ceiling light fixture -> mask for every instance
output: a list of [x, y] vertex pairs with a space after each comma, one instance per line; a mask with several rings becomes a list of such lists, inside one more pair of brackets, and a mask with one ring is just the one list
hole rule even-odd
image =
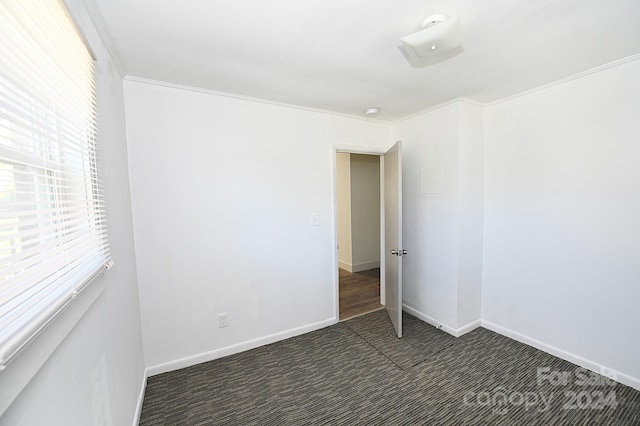
[[380, 108], [376, 107], [370, 107], [365, 110], [365, 115], [368, 117], [375, 117], [379, 114], [380, 110]]
[[398, 47], [411, 65], [416, 68], [430, 65], [450, 58], [464, 51], [462, 47], [464, 41], [462, 33], [462, 29], [459, 15], [447, 18], [443, 15], [434, 15], [427, 18], [422, 25], [422, 30], [400, 39], [402, 44]]

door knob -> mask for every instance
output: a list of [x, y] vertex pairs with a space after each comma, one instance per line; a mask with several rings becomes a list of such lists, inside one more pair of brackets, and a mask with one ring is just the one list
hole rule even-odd
[[393, 255], [398, 255], [399, 253], [397, 249], [391, 249], [390, 252]]
[[407, 250], [403, 249], [402, 251], [402, 255], [407, 255]]

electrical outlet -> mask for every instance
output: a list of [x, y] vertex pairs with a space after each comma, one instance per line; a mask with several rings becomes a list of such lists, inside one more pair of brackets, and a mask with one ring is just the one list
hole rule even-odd
[[228, 315], [227, 313], [223, 313], [218, 315], [218, 324], [219, 328], [221, 328], [228, 327], [229, 323]]

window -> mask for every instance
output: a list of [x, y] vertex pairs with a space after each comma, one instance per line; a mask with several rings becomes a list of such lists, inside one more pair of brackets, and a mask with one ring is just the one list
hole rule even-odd
[[0, 371], [99, 274], [111, 263], [106, 232], [105, 214], [97, 163], [94, 70], [93, 58], [60, 0], [3, 0], [0, 4], [0, 55], [3, 59], [0, 71]]

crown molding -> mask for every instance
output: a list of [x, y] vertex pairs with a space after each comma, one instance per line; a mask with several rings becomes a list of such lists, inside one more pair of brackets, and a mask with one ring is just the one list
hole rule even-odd
[[633, 61], [640, 60], [640, 53], [639, 53], [594, 67], [594, 68], [589, 69], [540, 86], [513, 94], [487, 103], [486, 106], [492, 106], [534, 93], [540, 91], [559, 85], [575, 80], [613, 68], [614, 68]]
[[170, 88], [181, 90], [207, 94], [222, 97], [241, 100], [258, 103], [311, 112], [339, 117], [349, 119], [353, 119], [365, 122], [388, 125], [392, 123], [391, 122], [344, 113], [292, 104], [247, 96], [194, 86], [186, 85], [164, 81], [129, 75], [124, 75], [123, 80], [128, 81]]
[[[123, 76], [124, 80], [167, 87], [177, 89], [203, 93], [229, 98], [243, 100], [294, 109], [324, 114], [367, 122], [393, 126], [402, 122], [427, 113], [459, 103], [463, 103], [481, 108], [492, 106], [555, 86], [631, 62], [640, 60], [640, 54], [635, 54], [628, 57], [622, 58], [558, 80], [488, 102], [483, 102], [465, 97], [458, 97], [427, 108], [395, 120], [389, 120], [373, 119], [356, 115], [274, 101], [198, 87], [128, 75]], [[85, 0], [91, 3], [95, 0]]]
[[456, 104], [461, 103], [472, 105], [477, 107], [484, 108], [487, 104], [469, 98], [463, 97], [459, 97], [452, 99], [417, 112], [388, 123], [394, 125], [398, 124], [402, 122], [430, 112]]

